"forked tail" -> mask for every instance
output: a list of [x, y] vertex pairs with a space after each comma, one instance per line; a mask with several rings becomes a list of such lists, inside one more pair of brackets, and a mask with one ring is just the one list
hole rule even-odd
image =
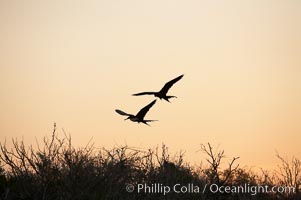
[[151, 125], [149, 124], [148, 123], [148, 122], [152, 122], [157, 121], [159, 120], [144, 120], [143, 123], [149, 126]]
[[175, 96], [166, 96], [164, 99], [169, 102], [170, 102], [169, 99], [174, 98], [178, 98]]

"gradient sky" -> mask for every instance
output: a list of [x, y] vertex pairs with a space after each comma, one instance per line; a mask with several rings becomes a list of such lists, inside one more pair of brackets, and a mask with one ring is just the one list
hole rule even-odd
[[[212, 0], [208, 1], [196, 0], [151, 0], [108, 1], [98, 0], [53, 0], [49, 1], [31, 0], [24, 1], [10, 0], [0, 0], [0, 141], [23, 137], [28, 145], [51, 133], [53, 122], [57, 123], [59, 132], [62, 136], [62, 128], [71, 135], [76, 146], [84, 146], [92, 137], [96, 147], [120, 145], [127, 144], [132, 147], [147, 148], [165, 143], [173, 153], [184, 149], [188, 161], [199, 163], [204, 157], [199, 151], [200, 144], [209, 142], [214, 146], [220, 145], [228, 157], [239, 156], [241, 165], [271, 168], [276, 167], [275, 149], [285, 156], [301, 156], [300, 140], [301, 134], [301, 0]], [[170, 90], [170, 94], [178, 96], [171, 104], [159, 100], [146, 117], [159, 120], [150, 127], [125, 121], [113, 111], [118, 108], [133, 114], [154, 99], [150, 96], [132, 97], [132, 93], [150, 90], [159, 90], [165, 82], [183, 73], [185, 77]]]

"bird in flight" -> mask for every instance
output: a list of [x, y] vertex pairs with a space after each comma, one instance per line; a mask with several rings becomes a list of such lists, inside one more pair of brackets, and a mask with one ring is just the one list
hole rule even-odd
[[156, 100], [153, 101], [146, 106], [141, 109], [136, 115], [126, 113], [120, 110], [116, 109], [115, 111], [119, 114], [124, 116], [128, 116], [125, 120], [129, 119], [133, 122], [136, 122], [141, 123], [141, 122], [149, 126], [151, 126], [147, 123], [149, 122], [156, 121], [158, 120], [145, 120], [144, 118], [146, 114], [149, 110], [156, 102]]
[[154, 96], [167, 101], [170, 102], [169, 99], [172, 98], [178, 98], [175, 96], [167, 96], [167, 93], [169, 90], [173, 85], [174, 84], [180, 80], [184, 75], [185, 74], [181, 75], [174, 79], [166, 83], [160, 91], [156, 92], [144, 92], [133, 94], [133, 96], [150, 95], [154, 95]]

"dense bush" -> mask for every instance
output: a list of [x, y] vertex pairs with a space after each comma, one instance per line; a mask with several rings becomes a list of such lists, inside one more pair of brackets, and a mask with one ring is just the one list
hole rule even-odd
[[[23, 141], [13, 140], [13, 148], [8, 150], [5, 143], [0, 145], [0, 199], [6, 200], [17, 199], [57, 200], [80, 199], [118, 200], [137, 199], [255, 199], [301, 199], [299, 191], [295, 193], [261, 193], [256, 195], [236, 193], [226, 194], [218, 193], [214, 194], [207, 189], [198, 193], [179, 193], [171, 192], [165, 195], [157, 192], [137, 192], [137, 184], [145, 184], [149, 186], [159, 184], [172, 187], [176, 184], [197, 186], [202, 189], [212, 184], [220, 186], [237, 186], [246, 184], [253, 185], [280, 185], [293, 186], [298, 189], [301, 182], [300, 174], [301, 170], [300, 161], [295, 158], [290, 162], [277, 154], [281, 162], [278, 173], [269, 173], [264, 171], [259, 175], [245, 168], [240, 168], [237, 163], [238, 157], [234, 157], [225, 168], [221, 170], [221, 163], [225, 161], [224, 151], [216, 150], [209, 144], [201, 145], [201, 149], [205, 156], [207, 162], [201, 166], [191, 166], [183, 161], [183, 152], [172, 156], [165, 145], [160, 148], [151, 149], [143, 151], [124, 146], [107, 149], [96, 150], [92, 144], [88, 144], [86, 147], [77, 149], [72, 146], [70, 137], [58, 138], [55, 126], [53, 133], [50, 139], [45, 138], [42, 146], [26, 148]], [[127, 192], [126, 187], [129, 183], [136, 187], [133, 192]]]

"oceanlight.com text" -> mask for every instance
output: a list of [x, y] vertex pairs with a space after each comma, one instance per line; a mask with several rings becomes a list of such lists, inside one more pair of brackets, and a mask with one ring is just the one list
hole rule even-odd
[[295, 187], [291, 186], [278, 186], [258, 185], [253, 185], [247, 184], [236, 186], [219, 186], [216, 184], [211, 184], [209, 188], [210, 192], [213, 193], [222, 193], [231, 194], [229, 193], [238, 194], [248, 194], [255, 195], [261, 193], [280, 193], [282, 194], [287, 193], [285, 194], [295, 193]]

